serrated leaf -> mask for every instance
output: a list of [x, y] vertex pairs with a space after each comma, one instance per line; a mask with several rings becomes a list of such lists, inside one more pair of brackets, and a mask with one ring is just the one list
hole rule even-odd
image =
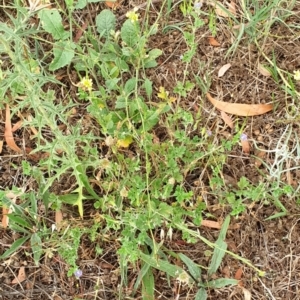
[[213, 256], [209, 267], [208, 274], [209, 276], [216, 272], [220, 265], [227, 249], [227, 244], [228, 243], [224, 242], [226, 235], [227, 230], [230, 222], [230, 216], [227, 216], [223, 224], [218, 238], [215, 244], [216, 246], [214, 250]]
[[120, 34], [122, 39], [126, 44], [126, 45], [130, 47], [134, 47], [137, 43], [137, 41], [139, 38], [139, 25], [138, 23], [134, 23], [129, 20], [126, 20], [123, 25], [121, 29], [121, 34]]
[[114, 14], [109, 10], [108, 9], [104, 9], [101, 13], [97, 15], [96, 19], [97, 31], [102, 35], [107, 38], [108, 38], [109, 34], [110, 34], [111, 30], [115, 30], [116, 22], [116, 18]]
[[69, 37], [69, 33], [65, 31], [62, 23], [62, 19], [60, 14], [58, 10], [54, 9], [48, 10], [41, 10], [38, 14], [41, 21], [42, 26], [44, 30], [52, 35], [55, 40], [63, 40]]
[[213, 280], [206, 283], [205, 286], [209, 288], [222, 288], [229, 285], [236, 285], [240, 282], [239, 281], [235, 279], [221, 278], [219, 279]]
[[0, 257], [1, 260], [6, 258], [8, 257], [15, 252], [27, 241], [29, 237], [27, 236], [28, 237], [24, 237], [17, 240], [12, 244], [10, 248], [3, 253]]
[[186, 266], [187, 266], [190, 273], [195, 280], [200, 280], [201, 274], [201, 270], [198, 266], [198, 265], [193, 262], [190, 258], [181, 253], [179, 253], [179, 256], [180, 258]]
[[206, 300], [208, 295], [207, 294], [206, 290], [204, 288], [200, 288], [202, 289], [199, 289], [195, 297], [195, 300]]
[[49, 67], [49, 71], [54, 71], [67, 65], [70, 64], [75, 54], [74, 50], [76, 46], [73, 42], [68, 41], [68, 42], [59, 41], [54, 44], [53, 50], [54, 58]]

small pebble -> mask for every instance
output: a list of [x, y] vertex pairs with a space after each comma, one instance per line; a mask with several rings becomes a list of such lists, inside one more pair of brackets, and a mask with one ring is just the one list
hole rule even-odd
[[258, 129], [254, 131], [254, 135], [256, 135], [256, 136], [260, 135], [260, 130]]

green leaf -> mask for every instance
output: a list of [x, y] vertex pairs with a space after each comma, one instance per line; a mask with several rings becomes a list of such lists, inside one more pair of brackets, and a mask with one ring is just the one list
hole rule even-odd
[[227, 243], [225, 242], [224, 241], [226, 237], [226, 233], [230, 222], [230, 216], [227, 216], [223, 224], [218, 238], [215, 244], [215, 246], [213, 256], [209, 267], [208, 274], [210, 276], [214, 273], [216, 272], [219, 267], [226, 252], [227, 248]]
[[88, 1], [86, 0], [78, 0], [74, 8], [77, 9], [82, 9], [86, 7], [88, 3]]
[[145, 274], [142, 279], [142, 299], [145, 300], [153, 300], [155, 299], [154, 294], [155, 285], [154, 282], [154, 278], [152, 270], [152, 268], [148, 268], [147, 272]]
[[151, 98], [152, 94], [152, 89], [153, 91], [152, 87], [152, 83], [153, 85], [152, 81], [151, 81], [147, 78], [146, 77], [144, 84], [145, 90], [148, 97], [149, 98]]
[[135, 89], [136, 85], [136, 78], [132, 78], [130, 79], [125, 83], [124, 90], [125, 94], [128, 95]]
[[157, 66], [157, 62], [154, 60], [148, 60], [144, 62], [144, 68], [153, 68]]
[[61, 203], [66, 203], [71, 205], [75, 205], [78, 198], [78, 194], [77, 193], [75, 194], [67, 194], [58, 196], [59, 201], [63, 202]]
[[23, 217], [13, 214], [8, 214], [8, 217], [10, 222], [18, 225], [25, 228], [30, 229], [32, 227], [30, 223], [28, 223], [26, 219], [25, 219], [23, 215]]
[[205, 289], [204, 288], [200, 288], [202, 289], [199, 289], [195, 297], [195, 300], [206, 300], [207, 298], [207, 293]]
[[54, 71], [67, 65], [70, 64], [73, 58], [75, 53], [74, 50], [76, 46], [75, 43], [69, 41], [67, 42], [59, 41], [54, 44], [53, 50], [54, 58], [49, 67], [49, 71]]
[[60, 15], [58, 10], [54, 9], [49, 10], [45, 9], [46, 10], [41, 10], [38, 14], [41, 21], [42, 26], [44, 30], [52, 35], [55, 40], [63, 40], [69, 37], [69, 33], [65, 31], [63, 26], [62, 24], [62, 20], [61, 15]]
[[222, 288], [229, 285], [237, 285], [239, 282], [239, 280], [233, 279], [224, 278], [220, 278], [220, 279], [213, 280], [206, 283], [205, 286], [205, 287], [210, 288]]
[[155, 59], [162, 55], [162, 50], [156, 48], [151, 50], [150, 50], [148, 54], [151, 59]]
[[34, 233], [31, 237], [31, 246], [33, 253], [35, 263], [38, 267], [39, 264], [39, 261], [42, 254], [42, 243], [41, 239], [37, 233]]
[[181, 268], [178, 266], [173, 265], [168, 262], [168, 261], [160, 259], [157, 259], [152, 256], [144, 254], [145, 253], [140, 252], [139, 254], [141, 258], [144, 262], [157, 269], [166, 273], [170, 276], [175, 278], [179, 276], [181, 274], [186, 272]]
[[201, 270], [198, 266], [198, 265], [193, 262], [190, 258], [181, 253], [179, 253], [179, 256], [180, 258], [188, 268], [189, 271], [192, 276], [195, 280], [200, 281], [201, 277]]
[[65, 3], [67, 7], [67, 9], [72, 10], [74, 9], [74, 0], [64, 0]]
[[141, 283], [143, 278], [148, 271], [150, 267], [150, 265], [145, 263], [143, 263], [141, 270], [140, 270], [136, 281], [133, 288], [133, 293], [135, 293], [139, 287]]
[[21, 238], [15, 241], [8, 250], [3, 253], [0, 257], [0, 259], [5, 259], [10, 256], [20, 248], [29, 238], [29, 236], [28, 236]]
[[107, 38], [109, 37], [111, 30], [115, 30], [116, 22], [116, 18], [114, 14], [109, 10], [107, 9], [103, 9], [100, 14], [97, 15], [96, 19], [97, 31], [102, 35]]
[[135, 22], [136, 23], [131, 22], [130, 20], [126, 20], [123, 25], [121, 29], [121, 36], [122, 40], [126, 43], [126, 45], [132, 48], [136, 45], [139, 38], [139, 34], [140, 30], [139, 28], [139, 24]]

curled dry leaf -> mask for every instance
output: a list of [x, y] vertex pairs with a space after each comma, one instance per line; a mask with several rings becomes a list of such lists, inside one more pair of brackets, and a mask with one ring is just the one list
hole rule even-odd
[[10, 109], [8, 104], [6, 104], [6, 115], [5, 126], [5, 130], [4, 137], [8, 147], [15, 151], [19, 153], [22, 153], [22, 151], [16, 144], [14, 140], [12, 132], [12, 128], [10, 116]]
[[228, 125], [232, 130], [234, 126], [232, 119], [231, 121], [231, 118], [225, 113], [227, 112], [221, 111], [221, 113], [220, 113], [222, 118], [226, 125]]
[[211, 46], [218, 47], [221, 45], [214, 37], [208, 37], [209, 43]]
[[271, 72], [265, 67], [261, 64], [259, 62], [258, 64], [258, 69], [260, 73], [264, 76], [269, 77], [271, 76]]
[[218, 73], [218, 77], [222, 77], [227, 71], [231, 66], [231, 64], [229, 63], [224, 65], [219, 69]]
[[235, 115], [242, 116], [254, 116], [263, 114], [268, 112], [272, 110], [274, 105], [270, 104], [247, 104], [233, 103], [229, 103], [222, 101], [217, 100], [212, 97], [209, 93], [207, 93], [207, 97], [210, 102], [218, 109], [225, 112]]
[[201, 225], [207, 227], [212, 228], [219, 229], [221, 228], [221, 224], [219, 222], [208, 220], [202, 220]]

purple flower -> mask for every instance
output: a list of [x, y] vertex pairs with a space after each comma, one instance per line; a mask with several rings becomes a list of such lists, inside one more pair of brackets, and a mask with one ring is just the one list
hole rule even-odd
[[196, 10], [202, 9], [201, 8], [203, 4], [201, 1], [199, 2], [195, 2], [194, 7], [195, 11]]
[[83, 273], [82, 270], [78, 269], [74, 272], [75, 277], [78, 279], [82, 276]]
[[247, 141], [247, 135], [243, 133], [242, 133], [240, 137], [241, 141]]

